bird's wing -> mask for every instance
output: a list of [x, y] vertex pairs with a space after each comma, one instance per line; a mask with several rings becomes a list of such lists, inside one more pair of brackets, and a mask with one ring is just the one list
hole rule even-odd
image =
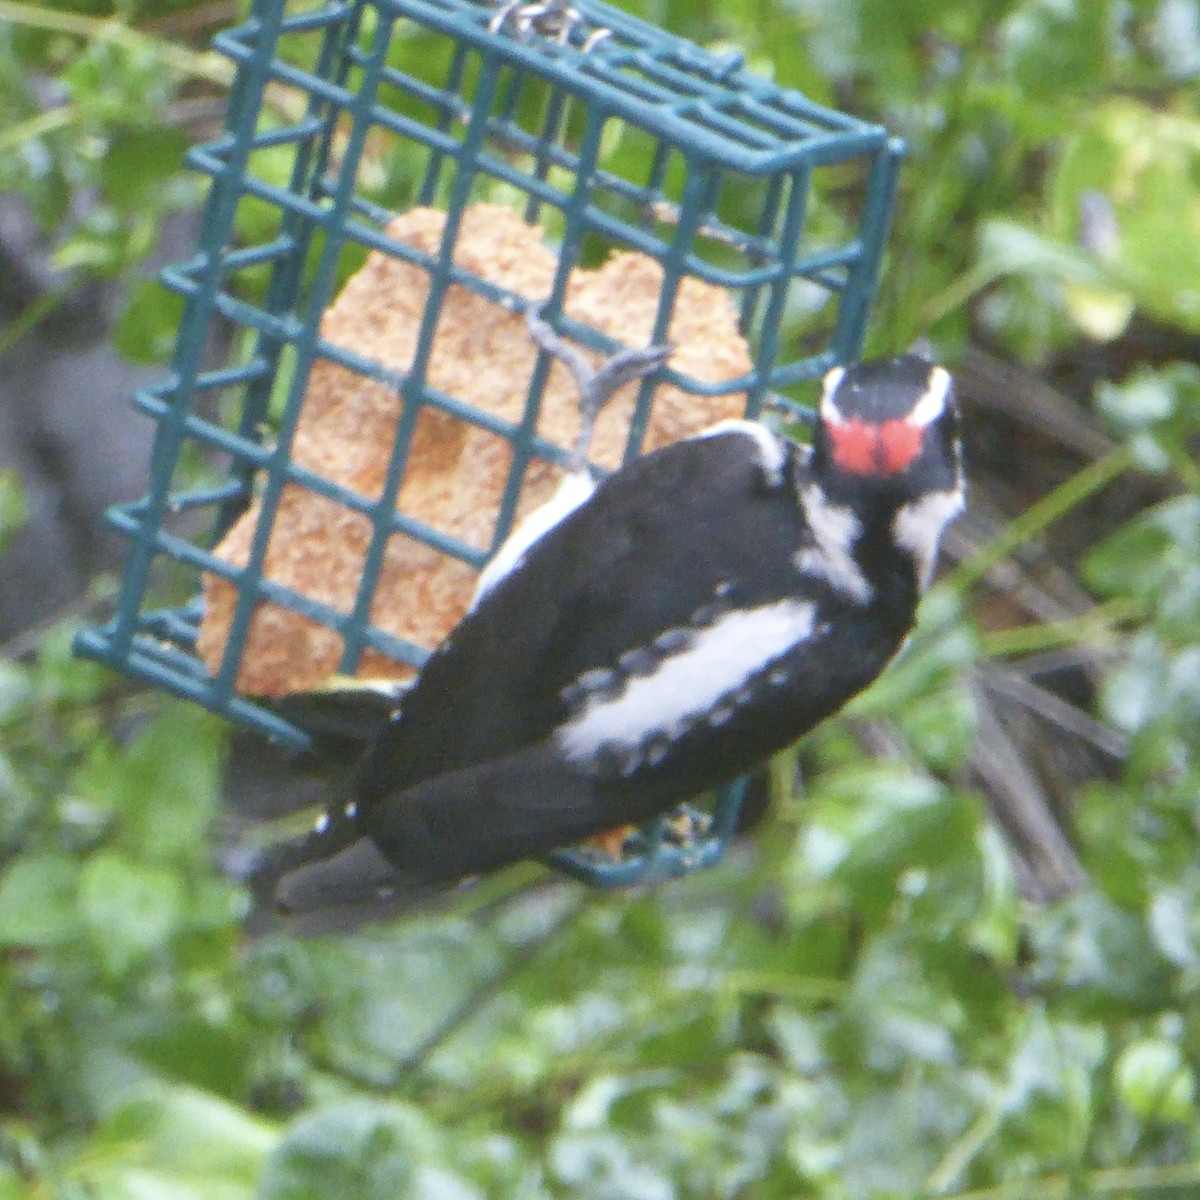
[[403, 701], [403, 715], [377, 743], [365, 773], [390, 795], [443, 772], [502, 757], [542, 740], [569, 715], [571, 685], [590, 672], [614, 669], [625, 654], [647, 647], [662, 635], [703, 621], [705, 607], [739, 605], [742, 580], [756, 580], [756, 603], [795, 588], [791, 560], [800, 521], [792, 480], [779, 463], [764, 471], [764, 440], [732, 428], [719, 435], [673, 444], [642, 458], [603, 482], [593, 497], [528, 548], [521, 568], [500, 579], [432, 657]]

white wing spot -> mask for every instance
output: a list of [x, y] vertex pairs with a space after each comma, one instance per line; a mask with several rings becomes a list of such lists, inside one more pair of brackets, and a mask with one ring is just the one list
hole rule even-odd
[[653, 674], [628, 680], [618, 696], [592, 696], [556, 734], [563, 755], [572, 760], [591, 760], [604, 749], [620, 752], [639, 747], [657, 735], [673, 740], [698, 721], [722, 722], [735, 711], [729, 696], [812, 633], [817, 608], [813, 604], [787, 600], [753, 609], [728, 611], [705, 628], [696, 630], [688, 646], [663, 659]]
[[619, 683], [620, 677], [617, 672], [607, 669], [594, 669], [583, 673], [560, 692], [561, 697], [566, 704], [573, 706], [596, 692], [613, 690]]
[[677, 628], [668, 630], [658, 636], [652, 646], [660, 653], [664, 655], [672, 654], [684, 649], [691, 644], [694, 637], [694, 630]]

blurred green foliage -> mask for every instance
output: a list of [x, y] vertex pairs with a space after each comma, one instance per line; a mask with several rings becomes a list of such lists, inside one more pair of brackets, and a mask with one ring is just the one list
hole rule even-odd
[[7, 539], [22, 526], [25, 518], [25, 510], [23, 492], [18, 474], [13, 469], [0, 470], [0, 553], [3, 553]]
[[[1096, 622], [1063, 626], [1062, 641], [1095, 639], [1106, 651], [1098, 714], [1130, 739], [1126, 762], [1080, 794], [1074, 821], [1091, 886], [1044, 908], [1021, 903], [1004, 847], [960, 770], [979, 728], [969, 670], [992, 653], [971, 612], [977, 570], [969, 563], [929, 597], [911, 650], [870, 694], [804, 745], [802, 796], [785, 784], [756, 842], [718, 869], [645, 894], [597, 895], [520, 870], [460, 910], [336, 939], [245, 938], [246, 898], [213, 867], [223, 729], [196, 709], [137, 693], [68, 654], [69, 629], [44, 636], [32, 658], [0, 659], [0, 1200], [317, 1200], [521, 1200], [570, 1196], [593, 1200], [1162, 1197], [1199, 1196], [1200, 858], [1196, 852], [1200, 764], [1200, 375], [1191, 363], [1146, 364], [1096, 393], [1095, 410], [1127, 462], [1160, 476], [1168, 498], [1108, 534], [1085, 555], [1082, 578], [1101, 604]], [[1030, 364], [1088, 338], [1114, 338], [1136, 311], [1183, 332], [1200, 327], [1199, 9], [1195, 0], [642, 0], [640, 13], [708, 46], [742, 45], [754, 67], [823, 101], [885, 120], [911, 147], [872, 342], [889, 350], [929, 333], [951, 363], [971, 336]], [[22, 196], [50, 233], [69, 282], [94, 274], [135, 278], [165, 214], [195, 203], [201, 188], [178, 162], [229, 72], [190, 32], [204, 23], [200, 2], [37, 4], [0, 0], [0, 189]], [[117, 340], [131, 355], [162, 357], [178, 313], [139, 282]], [[901, 752], [865, 762], [852, 723], [877, 716], [895, 723]], [[409, 203], [411, 164], [384, 158], [368, 181], [381, 203]], [[1092, 494], [1085, 487], [1010, 530], [1002, 554]], [[20, 490], [0, 475], [0, 540], [21, 521]], [[396, 51], [429, 55], [427, 40]]]

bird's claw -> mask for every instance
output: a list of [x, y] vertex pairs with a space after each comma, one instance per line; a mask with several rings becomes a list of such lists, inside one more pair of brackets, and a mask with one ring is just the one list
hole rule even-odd
[[581, 352], [561, 338], [542, 317], [547, 301], [540, 301], [529, 305], [526, 311], [526, 321], [531, 336], [541, 349], [566, 365], [578, 387], [581, 424], [579, 437], [566, 465], [570, 471], [578, 471], [584, 468], [598, 415], [611, 398], [624, 386], [664, 366], [673, 352], [673, 345], [667, 344], [623, 350], [612, 356], [599, 369], [593, 368]]

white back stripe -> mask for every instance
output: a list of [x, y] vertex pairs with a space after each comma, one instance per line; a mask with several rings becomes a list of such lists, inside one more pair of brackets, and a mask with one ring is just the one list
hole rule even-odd
[[732, 695], [757, 674], [813, 633], [816, 605], [789, 600], [753, 609], [729, 611], [698, 632], [687, 647], [664, 659], [652, 674], [628, 679], [622, 691], [613, 698], [590, 697], [576, 715], [558, 731], [560, 749], [570, 760], [588, 759], [605, 747], [634, 748], [656, 735], [674, 739], [717, 707], [722, 698], [736, 704]]
[[553, 497], [530, 514], [515, 528], [486, 565], [478, 578], [468, 611], [473, 611], [482, 598], [505, 577], [521, 565], [527, 552], [536, 542], [570, 514], [589, 500], [597, 487], [587, 472], [577, 472], [564, 475]]
[[786, 461], [786, 444], [758, 421], [730, 418], [717, 423], [695, 436], [699, 438], [713, 437], [731, 433], [737, 433], [750, 438], [756, 443], [758, 463], [769, 485], [777, 486], [783, 482], [783, 468]]

